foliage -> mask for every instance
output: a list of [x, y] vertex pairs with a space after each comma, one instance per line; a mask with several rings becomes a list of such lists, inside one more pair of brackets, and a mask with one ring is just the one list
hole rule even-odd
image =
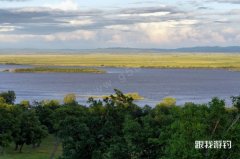
[[[240, 97], [236, 97], [232, 98], [234, 108], [226, 108], [225, 101], [216, 97], [206, 104], [201, 104], [187, 103], [182, 106], [176, 106], [176, 99], [168, 98], [164, 99], [160, 104], [152, 108], [148, 106], [140, 107], [135, 104], [133, 98], [125, 95], [120, 90], [115, 90], [115, 94], [108, 97], [102, 100], [96, 100], [93, 98], [88, 99], [89, 107], [77, 104], [75, 96], [69, 95], [65, 103], [61, 105], [57, 100], [47, 101], [35, 102], [26, 109], [23, 105], [30, 104], [24, 101], [16, 105], [6, 103], [2, 98], [0, 104], [0, 147], [2, 152], [8, 152], [8, 147], [15, 143], [17, 149], [21, 150], [24, 144], [27, 149], [31, 144], [32, 148], [31, 152], [41, 148], [42, 141], [49, 133], [56, 138], [53, 149], [57, 149], [58, 145], [62, 145], [62, 150], [61, 159], [113, 159], [125, 159], [129, 158], [134, 159], [159, 159], [192, 158], [201, 159], [205, 158], [220, 159], [234, 159], [239, 157], [240, 142], [240, 123], [239, 121], [240, 117], [238, 107]], [[232, 148], [228, 150], [220, 149], [195, 149], [195, 140], [232, 140]]]
[[7, 91], [9, 92], [4, 92], [0, 93], [0, 97], [2, 97], [5, 101], [6, 103], [10, 104], [14, 104], [16, 97], [15, 92], [13, 91]]
[[76, 99], [76, 95], [72, 93], [70, 94], [65, 95], [64, 100], [64, 104], [67, 105], [76, 105], [77, 104]]
[[[142, 100], [145, 98], [142, 96], [137, 92], [131, 92], [133, 93], [128, 93], [124, 94], [124, 95], [133, 99], [134, 100]], [[107, 98], [111, 97], [109, 96], [96, 96], [94, 97], [93, 95], [93, 98], [99, 98], [100, 97], [104, 99]]]
[[171, 106], [175, 106], [176, 104], [176, 99], [171, 97], [166, 97], [160, 102], [159, 106], [167, 106], [167, 107]]
[[240, 96], [235, 96], [231, 97], [233, 102], [233, 106], [236, 107], [239, 111], [240, 113]]
[[2, 97], [0, 97], [0, 102], [1, 104], [6, 103], [6, 100]]
[[25, 100], [21, 101], [19, 105], [22, 107], [26, 109], [30, 108], [30, 102], [28, 100]]
[[19, 123], [19, 127], [16, 128], [13, 132], [13, 137], [15, 145], [16, 145], [15, 150], [19, 150], [21, 152], [24, 145], [24, 144], [31, 145], [35, 146], [36, 143], [40, 147], [41, 139], [47, 136], [47, 130], [46, 126], [42, 125], [41, 124], [39, 120], [34, 111], [30, 110], [31, 111], [23, 111], [19, 117], [18, 116]]
[[14, 117], [11, 108], [10, 108], [11, 106], [4, 103], [0, 103], [0, 153], [4, 153], [5, 148], [9, 146], [9, 145], [13, 139], [12, 134], [12, 130], [17, 126], [17, 122], [19, 122]]

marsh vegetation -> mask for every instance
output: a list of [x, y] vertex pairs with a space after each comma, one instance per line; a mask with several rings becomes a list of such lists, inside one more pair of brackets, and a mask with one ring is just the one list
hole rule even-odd
[[32, 68], [20, 68], [9, 70], [5, 70], [2, 72], [7, 72], [24, 73], [106, 73], [106, 71], [94, 68], [61, 68], [53, 67], [55, 68], [51, 67], [36, 67]]
[[194, 68], [225, 69], [240, 70], [240, 54], [221, 53], [209, 54], [205, 53], [203, 54], [199, 53], [193, 54], [183, 54], [185, 53], [177, 54], [154, 54], [140, 53], [138, 54], [89, 54], [57, 55], [47, 55], [49, 54], [41, 55], [0, 55], [0, 64], [16, 64], [31, 65], [54, 66], [92, 66], [103, 67], [101, 66], [110, 67], [133, 67], [138, 68], [142, 67], [147, 68]]

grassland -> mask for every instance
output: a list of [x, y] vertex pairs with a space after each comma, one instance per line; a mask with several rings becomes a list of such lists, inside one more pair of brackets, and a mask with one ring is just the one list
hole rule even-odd
[[94, 68], [59, 68], [43, 67], [36, 67], [34, 68], [22, 68], [14, 69], [13, 72], [20, 73], [46, 73], [50, 72], [63, 73], [61, 72], [68, 73], [105, 73], [106, 71]]
[[205, 68], [214, 69], [219, 68], [236, 70], [240, 70], [240, 54], [228, 54], [230, 53], [222, 54], [175, 54], [149, 54], [143, 53], [145, 54], [95, 54], [61, 55], [0, 55], [0, 64], [20, 64], [29, 65], [52, 66], [95, 66], [118, 67], [151, 68]]
[[[0, 155], [0, 159], [46, 159], [50, 158], [52, 152], [54, 148], [54, 137], [50, 135], [45, 139], [43, 141], [40, 147], [38, 148], [32, 148], [32, 146], [26, 146], [26, 144], [23, 148], [23, 152], [21, 153], [17, 152], [19, 151], [14, 151], [14, 145], [11, 145], [6, 151], [4, 155]], [[58, 148], [56, 152], [55, 158], [58, 158], [61, 154], [62, 150], [61, 146], [58, 146]]]

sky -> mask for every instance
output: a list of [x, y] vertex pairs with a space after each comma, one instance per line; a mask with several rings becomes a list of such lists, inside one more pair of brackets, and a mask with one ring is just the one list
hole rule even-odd
[[0, 49], [6, 49], [11, 48], [16, 49], [20, 48], [55, 49], [87, 49], [117, 47], [144, 48], [172, 48], [202, 46], [236, 46], [240, 45], [240, 0], [120, 0], [39, 0], [0, 0]]

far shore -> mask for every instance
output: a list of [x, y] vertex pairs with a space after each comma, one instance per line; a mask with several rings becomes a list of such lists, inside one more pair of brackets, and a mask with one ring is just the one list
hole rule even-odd
[[32, 54], [30, 55], [0, 55], [0, 64], [13, 65], [30, 65], [38, 67], [59, 66], [69, 66], [98, 67], [133, 68], [142, 68], [179, 69], [224, 69], [234, 71], [240, 71], [240, 54], [223, 53], [207, 54], [195, 54], [191, 53], [181, 54], [155, 54], [151, 53], [135, 54], [106, 54], [100, 53], [102, 54], [88, 54], [66, 55], [53, 55], [49, 54], [37, 55]]
[[11, 69], [3, 70], [3, 72], [7, 72], [20, 73], [106, 73], [106, 71], [94, 68], [60, 68], [44, 67], [35, 67], [31, 68], [21, 68]]

